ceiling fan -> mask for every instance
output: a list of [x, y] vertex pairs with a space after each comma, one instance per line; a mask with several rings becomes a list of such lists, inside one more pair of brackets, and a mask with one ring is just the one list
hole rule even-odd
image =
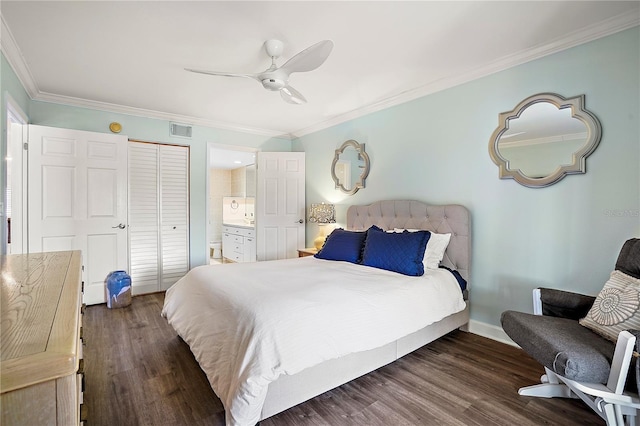
[[262, 72], [253, 74], [243, 74], [201, 70], [185, 68], [186, 71], [217, 76], [240, 77], [254, 79], [262, 83], [264, 88], [273, 91], [279, 91], [282, 97], [286, 102], [294, 104], [302, 104], [307, 102], [304, 96], [288, 84], [290, 74], [294, 72], [305, 72], [314, 70], [323, 64], [332, 50], [334, 43], [330, 40], [323, 40], [303, 50], [291, 58], [280, 67], [276, 66], [276, 59], [279, 58], [283, 50], [283, 42], [273, 39], [265, 41], [264, 46], [266, 52], [272, 60], [271, 66], [266, 70]]

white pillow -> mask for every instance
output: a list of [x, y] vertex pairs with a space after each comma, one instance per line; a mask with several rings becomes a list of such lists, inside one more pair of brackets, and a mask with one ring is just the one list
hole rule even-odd
[[[430, 269], [438, 269], [450, 241], [451, 233], [439, 234], [429, 231], [431, 234], [427, 244], [423, 261], [424, 267]], [[397, 228], [394, 228], [394, 232], [403, 232], [405, 229]], [[406, 229], [409, 232], [421, 231], [418, 229]]]

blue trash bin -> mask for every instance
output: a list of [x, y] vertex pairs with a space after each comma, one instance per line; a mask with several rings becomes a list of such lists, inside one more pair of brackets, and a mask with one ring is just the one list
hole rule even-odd
[[127, 272], [122, 270], [110, 272], [107, 276], [106, 280], [107, 294], [108, 295], [107, 302], [107, 308], [120, 308], [128, 306], [131, 304], [131, 279]]

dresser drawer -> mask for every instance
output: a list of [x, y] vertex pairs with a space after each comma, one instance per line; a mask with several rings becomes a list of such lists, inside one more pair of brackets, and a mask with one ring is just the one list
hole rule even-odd
[[241, 253], [233, 252], [226, 256], [225, 256], [226, 258], [235, 262], [242, 262], [243, 260], [243, 254]]
[[222, 230], [223, 233], [226, 233], [240, 236], [249, 237], [255, 237], [255, 229], [251, 228], [235, 227], [233, 226], [223, 225]]
[[223, 238], [222, 240], [223, 244], [243, 244], [244, 242], [244, 237], [239, 235], [227, 233], [223, 233]]
[[78, 397], [79, 404], [83, 404], [83, 396], [85, 383], [84, 374], [77, 373], [76, 378], [76, 386]]

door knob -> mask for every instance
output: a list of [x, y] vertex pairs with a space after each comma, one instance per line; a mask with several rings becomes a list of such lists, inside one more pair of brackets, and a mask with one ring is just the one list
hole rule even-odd
[[114, 226], [111, 228], [125, 229], [126, 225], [122, 223], [118, 224], [120, 225]]
[[304, 220], [302, 219], [300, 219], [296, 222], [301, 224], [304, 223]]

